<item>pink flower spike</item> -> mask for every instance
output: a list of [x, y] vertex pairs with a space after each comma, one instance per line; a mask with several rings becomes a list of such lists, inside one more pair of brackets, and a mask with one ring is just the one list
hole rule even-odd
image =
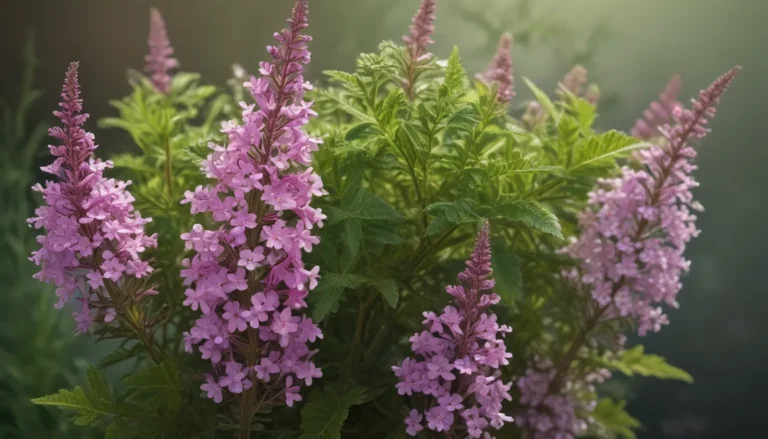
[[178, 66], [178, 61], [172, 57], [174, 50], [171, 45], [167, 35], [166, 25], [158, 9], [152, 8], [150, 11], [150, 27], [148, 44], [149, 46], [149, 52], [145, 58], [146, 64], [145, 71], [151, 75], [152, 83], [159, 93], [165, 94], [169, 94], [171, 81], [170, 71], [174, 69]]

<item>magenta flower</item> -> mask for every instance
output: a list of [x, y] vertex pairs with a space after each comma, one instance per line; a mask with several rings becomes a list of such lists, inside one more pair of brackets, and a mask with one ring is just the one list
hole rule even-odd
[[41, 169], [55, 176], [58, 181], [47, 181], [45, 185], [36, 184], [32, 190], [42, 193], [45, 204], [34, 211], [36, 216], [27, 221], [46, 232], [36, 239], [41, 246], [29, 259], [42, 268], [34, 277], [41, 281], [54, 284], [59, 301], [55, 306], [60, 309], [73, 295], [80, 304], [79, 311], [74, 313], [78, 332], [87, 332], [94, 321], [114, 322], [121, 308], [114, 305], [112, 294], [119, 292], [123, 303], [139, 301], [142, 297], [155, 293], [145, 279], [153, 269], [140, 258], [143, 251], [157, 246], [157, 235], [146, 236], [143, 226], [152, 219], [142, 217], [133, 207], [134, 198], [125, 189], [129, 183], [103, 177], [104, 170], [112, 167], [111, 161], [103, 162], [94, 157], [94, 136], [82, 128], [88, 117], [83, 111], [78, 80], [78, 62], [72, 62], [67, 72], [61, 96], [60, 110], [53, 113], [63, 125], [49, 129], [49, 134], [61, 144], [48, 146], [55, 162]]
[[682, 82], [679, 75], [674, 75], [660, 95], [657, 101], [652, 102], [644, 112], [642, 118], [637, 120], [631, 131], [632, 136], [644, 140], [648, 140], [661, 135], [659, 128], [673, 122], [673, 113], [677, 107], [682, 104], [678, 101], [678, 96], [682, 87]]
[[149, 48], [149, 52], [145, 57], [146, 66], [145, 71], [150, 74], [152, 83], [159, 93], [168, 94], [170, 90], [171, 78], [170, 72], [178, 66], [178, 61], [172, 57], [174, 50], [169, 41], [165, 23], [159, 10], [152, 8], [150, 11], [150, 27], [148, 44]]
[[478, 75], [478, 79], [490, 85], [494, 83], [497, 87], [497, 100], [504, 104], [510, 103], [515, 94], [513, 80], [513, 72], [511, 51], [512, 45], [512, 35], [505, 33], [500, 38], [497, 52], [493, 60], [484, 74]]
[[578, 280], [589, 289], [599, 306], [597, 318], [603, 315], [624, 317], [636, 321], [640, 335], [658, 330], [669, 321], [659, 305], [678, 306], [676, 296], [681, 287], [680, 277], [691, 265], [684, 257], [685, 244], [700, 233], [695, 226], [696, 216], [690, 211], [702, 209], [694, 200], [691, 191], [697, 184], [690, 173], [697, 168], [692, 162], [697, 152], [690, 143], [693, 139], [702, 139], [708, 132], [707, 123], [714, 115], [719, 99], [741, 68], [735, 67], [702, 91], [690, 110], [677, 106], [674, 112], [675, 125], [665, 125], [660, 129], [664, 142], [640, 153], [639, 157], [645, 166], [645, 170], [634, 170], [625, 166], [619, 178], [599, 180], [598, 187], [589, 194], [590, 208], [580, 218], [582, 233], [565, 251], [580, 263]]
[[[181, 237], [195, 254], [184, 262], [182, 273], [187, 290], [185, 304], [203, 313], [189, 333], [185, 333], [185, 345], [190, 351], [197, 347], [205, 360], [210, 358], [219, 387], [236, 394], [253, 385], [260, 395], [252, 400], [246, 391], [239, 403], [275, 405], [300, 401], [300, 385], [311, 385], [322, 373], [311, 360], [315, 353], [307, 344], [323, 337], [320, 328], [298, 311], [307, 306], [304, 298], [317, 285], [319, 267], [306, 267], [301, 257], [320, 241], [312, 235], [313, 228], [322, 226], [324, 215], [310, 204], [313, 197], [324, 195], [321, 179], [311, 169], [311, 153], [317, 150], [319, 140], [310, 137], [301, 129], [315, 113], [310, 102], [304, 101], [304, 93], [312, 87], [303, 78], [303, 67], [311, 59], [306, 45], [312, 39], [301, 32], [307, 27], [307, 1], [297, 0], [288, 28], [274, 35], [279, 45], [267, 48], [274, 61], [261, 63], [260, 77], [251, 77], [244, 85], [257, 105], [243, 105], [243, 124], [225, 123], [222, 130], [229, 138], [226, 146], [210, 144], [212, 152], [203, 163], [203, 172], [214, 180], [210, 185], [187, 192], [182, 203], [189, 204], [193, 213], [209, 213], [217, 224], [210, 231], [198, 224]], [[222, 370], [221, 358], [227, 359]]]
[[428, 46], [435, 42], [430, 38], [434, 31], [434, 27], [436, 6], [436, 0], [422, 0], [419, 8], [413, 18], [409, 34], [403, 35], [403, 40], [407, 46], [412, 60], [420, 60], [429, 58], [431, 55], [428, 51]]
[[430, 397], [425, 413], [413, 409], [405, 420], [407, 433], [413, 436], [423, 429], [422, 416], [426, 417], [428, 429], [439, 432], [467, 431], [471, 437], [480, 438], [488, 426], [498, 429], [506, 422], [511, 422], [512, 418], [502, 413], [502, 401], [511, 399], [509, 392], [512, 383], [503, 384], [498, 367], [508, 364], [512, 355], [507, 353], [503, 341], [496, 338], [512, 331], [510, 327], [497, 324], [495, 315], [484, 312], [488, 307], [498, 303], [500, 299], [495, 293], [488, 293], [494, 286], [490, 261], [489, 226], [485, 223], [479, 233], [475, 249], [467, 264], [466, 270], [457, 276], [462, 285], [448, 287], [446, 291], [454, 297], [455, 306], [447, 306], [439, 316], [429, 312], [424, 313], [426, 330], [410, 337], [414, 358], [407, 358], [399, 365], [392, 368], [399, 381], [396, 386], [400, 395], [424, 394]]

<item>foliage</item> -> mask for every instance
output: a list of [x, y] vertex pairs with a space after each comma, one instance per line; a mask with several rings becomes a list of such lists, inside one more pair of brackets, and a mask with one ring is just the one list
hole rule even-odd
[[[444, 286], [453, 282], [471, 248], [479, 222], [488, 220], [491, 232], [492, 266], [501, 303], [495, 309], [500, 321], [515, 328], [505, 343], [515, 359], [501, 370], [505, 381], [517, 381], [542, 358], [568, 365], [553, 381], [569, 382], [579, 415], [589, 420], [589, 434], [607, 438], [632, 438], [641, 424], [624, 410], [625, 402], [599, 398], [600, 390], [588, 378], [604, 368], [634, 375], [693, 382], [689, 374], [638, 346], [624, 348], [619, 336], [632, 324], [621, 316], [597, 322], [590, 293], [567, 279], [574, 264], [561, 250], [578, 232], [578, 215], [584, 210], [589, 192], [600, 178], [613, 177], [634, 151], [649, 146], [619, 131], [598, 132], [596, 105], [565, 90], [554, 99], [527, 79], [523, 80], [543, 112], [537, 124], [526, 120], [518, 107], [499, 102], [497, 85], [471, 79], [456, 48], [444, 60], [434, 55], [413, 61], [406, 47], [383, 41], [375, 52], [360, 54], [353, 72], [325, 71], [326, 80], [310, 93], [319, 116], [308, 124], [312, 135], [323, 138], [323, 147], [314, 155], [313, 170], [321, 175], [328, 196], [313, 202], [327, 217], [319, 242], [305, 259], [308, 266], [320, 265], [320, 285], [308, 295], [311, 316], [324, 331], [316, 362], [324, 368], [320, 384], [296, 407], [253, 411], [253, 424], [244, 426], [264, 437], [338, 438], [343, 437], [398, 437], [403, 434], [404, 400], [395, 390], [392, 369], [409, 351], [408, 338], [421, 327], [424, 312], [438, 310], [449, 301]], [[179, 236], [195, 224], [187, 207], [179, 205], [186, 193], [207, 182], [199, 170], [209, 141], [220, 141], [219, 122], [236, 114], [242, 89], [234, 88], [231, 95], [202, 84], [198, 74], [176, 73], [168, 95], [159, 93], [143, 75], [130, 74], [131, 95], [111, 102], [119, 116], [101, 120], [101, 127], [125, 130], [135, 145], [134, 152], [113, 157], [117, 170], [131, 180], [137, 208], [155, 219], [148, 228], [161, 236], [159, 248], [152, 254], [158, 269], [157, 341], [160, 357], [152, 356], [143, 343], [125, 341], [86, 373], [88, 385], [33, 399], [40, 406], [54, 406], [75, 414], [75, 423], [103, 430], [108, 438], [225, 438], [245, 427], [231, 423], [233, 413], [200, 397], [201, 373], [208, 365], [183, 352], [183, 333], [192, 326], [193, 316], [182, 304], [186, 287], [178, 276], [186, 249]], [[6, 236], [19, 236], [20, 242], [10, 241], [8, 268], [21, 261], [32, 234], [2, 223]], [[25, 138], [9, 127], [10, 145], [27, 144], [19, 151], [32, 162], [43, 132], [39, 128]], [[120, 382], [111, 386], [101, 373], [128, 369]], [[36, 95], [28, 86], [18, 114], [22, 114]], [[26, 191], [16, 198], [22, 218], [28, 211]], [[56, 333], [61, 330], [46, 313], [48, 325], [35, 330]], [[508, 407], [513, 416], [523, 410], [517, 397]], [[505, 426], [502, 437], [519, 437], [515, 426]], [[9, 168], [1, 177], [16, 181], [20, 176]], [[24, 126], [10, 116], [5, 117], [4, 126]], [[36, 396], [51, 390], [33, 389]]]

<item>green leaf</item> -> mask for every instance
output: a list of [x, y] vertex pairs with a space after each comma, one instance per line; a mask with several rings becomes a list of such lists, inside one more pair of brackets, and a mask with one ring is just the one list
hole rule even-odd
[[79, 386], [71, 390], [63, 389], [56, 394], [35, 398], [31, 400], [34, 404], [54, 406], [64, 410], [70, 410], [78, 412], [75, 422], [78, 425], [95, 425], [102, 416], [110, 416], [115, 415], [110, 407], [106, 407], [100, 406], [93, 402]]
[[638, 345], [623, 352], [616, 358], [606, 357], [601, 360], [606, 367], [619, 371], [628, 376], [637, 375], [662, 379], [683, 381], [690, 384], [694, 381], [692, 376], [684, 370], [668, 364], [664, 358], [655, 354], [644, 354], [644, 346]]
[[651, 144], [643, 142], [638, 143], [636, 139], [618, 131], [613, 130], [602, 134], [589, 137], [574, 147], [572, 163], [567, 172], [572, 175], [578, 170], [583, 173], [588, 166], [598, 165], [605, 160], [620, 156], [635, 150], [645, 148], [651, 146]]
[[144, 346], [139, 343], [133, 345], [130, 349], [123, 348], [119, 348], [106, 355], [101, 361], [98, 366], [99, 369], [103, 369], [108, 367], [130, 359], [135, 358], [141, 353], [144, 352]]
[[503, 303], [507, 305], [512, 305], [522, 296], [523, 288], [523, 281], [521, 268], [522, 260], [508, 249], [505, 242], [500, 239], [494, 239], [491, 244], [492, 254], [491, 262], [494, 276], [496, 283], [494, 290], [501, 298]]
[[449, 57], [445, 71], [445, 86], [447, 90], [447, 95], [450, 96], [458, 95], [463, 93], [465, 89], [467, 79], [465, 70], [461, 62], [459, 54], [459, 49], [455, 45]]
[[366, 395], [366, 389], [357, 385], [353, 380], [347, 380], [346, 382], [329, 385], [322, 390], [315, 390], [310, 395], [307, 404], [301, 412], [301, 428], [303, 432], [299, 439], [340, 439], [342, 427], [349, 413], [350, 407], [363, 403]]
[[344, 222], [345, 229], [343, 237], [346, 246], [342, 254], [341, 266], [342, 272], [346, 273], [353, 269], [358, 259], [363, 235], [362, 222], [359, 218], [349, 217]]
[[382, 295], [382, 296], [386, 301], [393, 309], [396, 308], [399, 300], [399, 292], [397, 284], [393, 279], [380, 279], [371, 282], [371, 286], [377, 289]]
[[553, 213], [537, 202], [530, 200], [519, 200], [492, 206], [484, 207], [477, 210], [478, 214], [487, 218], [522, 224], [536, 230], [553, 236], [559, 239], [564, 239], [562, 233], [560, 224], [558, 219]]
[[560, 118], [560, 114], [555, 105], [546, 93], [541, 90], [532, 82], [527, 78], [523, 78], [524, 81], [534, 94], [536, 98], [541, 104], [542, 106], [556, 124]]
[[475, 204], [473, 200], [466, 199], [453, 202], [437, 202], [427, 206], [426, 212], [435, 217], [426, 228], [426, 233], [431, 236], [441, 232], [449, 228], [449, 227], [477, 221], [478, 217], [473, 212]]
[[335, 312], [338, 308], [338, 305], [345, 289], [352, 289], [356, 288], [364, 283], [366, 279], [361, 276], [353, 274], [342, 274], [330, 272], [326, 273], [321, 273], [321, 277], [318, 286], [310, 297], [313, 300], [314, 306], [312, 318], [317, 322], [321, 322], [328, 314]]
[[181, 396], [180, 392], [181, 388], [179, 372], [175, 363], [170, 360], [165, 360], [159, 365], [154, 365], [147, 368], [127, 377], [123, 380], [125, 384], [132, 388], [135, 392], [132, 396], [141, 400], [143, 404], [150, 409], [155, 409], [163, 407], [173, 410], [177, 410], [181, 404]]
[[385, 244], [397, 245], [403, 242], [402, 238], [395, 232], [390, 231], [379, 228], [370, 227], [366, 227], [364, 231], [364, 238], [370, 240], [378, 242]]
[[625, 409], [625, 402], [615, 402], [607, 398], [601, 398], [598, 402], [591, 416], [611, 434], [610, 438], [637, 439], [634, 430], [642, 426], [639, 421], [628, 414]]
[[360, 139], [369, 137], [375, 135], [380, 134], [379, 130], [375, 124], [369, 122], [365, 122], [354, 126], [346, 133], [345, 138], [346, 141], [349, 142]]
[[402, 218], [395, 209], [382, 199], [372, 194], [365, 189], [361, 189], [357, 194], [352, 203], [346, 212], [349, 218], [356, 218], [364, 220], [398, 220]]
[[101, 374], [96, 367], [89, 365], [87, 371], [87, 380], [90, 394], [88, 395], [96, 407], [111, 407], [114, 403], [111, 393], [106, 382]]

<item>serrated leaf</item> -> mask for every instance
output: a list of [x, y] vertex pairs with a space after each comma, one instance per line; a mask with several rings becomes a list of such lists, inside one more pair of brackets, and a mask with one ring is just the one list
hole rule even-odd
[[370, 285], [380, 292], [382, 296], [386, 301], [393, 309], [396, 308], [399, 300], [399, 292], [397, 284], [393, 279], [380, 279], [371, 282]]
[[378, 127], [374, 124], [369, 122], [364, 122], [353, 127], [347, 132], [344, 139], [348, 142], [380, 134]]
[[460, 59], [458, 47], [454, 47], [448, 59], [445, 71], [445, 84], [448, 96], [453, 96], [464, 92], [466, 80], [466, 73]]
[[395, 209], [382, 199], [372, 194], [365, 189], [361, 189], [356, 196], [346, 213], [351, 218], [356, 218], [364, 220], [397, 220], [401, 218]]
[[342, 274], [329, 272], [327, 273], [321, 273], [321, 277], [318, 286], [310, 297], [314, 304], [312, 317], [315, 322], [321, 322], [328, 314], [336, 312], [339, 303], [345, 289], [352, 289], [356, 288], [366, 281], [365, 277], [353, 274]]
[[607, 398], [604, 398], [599, 400], [591, 416], [611, 434], [610, 438], [637, 439], [633, 430], [638, 428], [642, 425], [638, 420], [629, 415], [624, 408], [626, 402], [615, 402]]
[[181, 393], [180, 375], [175, 363], [170, 360], [165, 360], [159, 365], [154, 365], [147, 368], [125, 378], [123, 382], [134, 390], [133, 398], [141, 400], [143, 405], [150, 409], [165, 408], [172, 410], [176, 410], [180, 407], [181, 401]]
[[521, 268], [522, 260], [508, 249], [505, 242], [499, 239], [494, 239], [491, 244], [492, 256], [491, 260], [494, 278], [496, 282], [494, 290], [501, 298], [503, 304], [510, 305], [514, 304], [522, 295], [523, 289], [523, 281]]
[[42, 405], [54, 406], [64, 410], [70, 410], [75, 411], [79, 414], [74, 422], [78, 425], [93, 425], [103, 416], [110, 416], [114, 415], [110, 407], [102, 407], [95, 404], [86, 394], [81, 387], [75, 387], [73, 390], [63, 389], [57, 393], [30, 400], [35, 404]]
[[89, 397], [96, 407], [111, 407], [114, 403], [111, 393], [106, 382], [98, 369], [91, 365], [89, 365], [87, 371], [87, 379], [89, 391]]
[[684, 370], [667, 363], [665, 358], [655, 354], [644, 354], [644, 346], [638, 345], [625, 351], [615, 358], [607, 357], [600, 361], [607, 367], [621, 372], [628, 376], [638, 375], [648, 377], [653, 377], [661, 379], [676, 380], [683, 381], [690, 384], [694, 381], [692, 376]]
[[553, 236], [559, 239], [564, 239], [562, 233], [560, 224], [558, 218], [551, 212], [539, 203], [529, 200], [519, 200], [491, 206], [486, 206], [477, 210], [478, 214], [486, 218], [512, 222], [522, 224], [536, 230]]
[[626, 154], [635, 150], [645, 148], [652, 145], [645, 142], [638, 142], [632, 137], [618, 131], [613, 130], [602, 134], [593, 136], [586, 139], [574, 148], [573, 155], [573, 159], [570, 167], [567, 172], [572, 175], [577, 173], [577, 171], [582, 172], [590, 165], [596, 165], [605, 160]]
[[341, 269], [343, 273], [347, 273], [353, 268], [357, 261], [359, 254], [363, 235], [362, 222], [359, 218], [349, 217], [344, 222], [344, 232], [343, 239], [346, 245], [344, 251], [342, 252]]
[[431, 236], [441, 232], [449, 227], [477, 221], [478, 217], [473, 212], [475, 204], [473, 200], [466, 199], [453, 202], [436, 202], [426, 207], [425, 211], [434, 217], [426, 229], [426, 233]]
[[364, 231], [364, 238], [370, 240], [376, 241], [385, 244], [397, 245], [403, 242], [402, 238], [395, 232], [390, 231], [378, 228], [370, 227], [366, 227]]
[[139, 354], [144, 351], [144, 346], [138, 342], [129, 349], [119, 348], [106, 355], [101, 361], [98, 366], [100, 370], [127, 360], [134, 358]]
[[299, 439], [340, 439], [342, 426], [348, 416], [350, 407], [363, 403], [366, 395], [366, 389], [357, 385], [354, 381], [348, 380], [344, 382], [326, 386], [323, 390], [315, 390], [310, 395], [307, 404], [301, 412], [302, 421], [301, 426], [303, 433]]

